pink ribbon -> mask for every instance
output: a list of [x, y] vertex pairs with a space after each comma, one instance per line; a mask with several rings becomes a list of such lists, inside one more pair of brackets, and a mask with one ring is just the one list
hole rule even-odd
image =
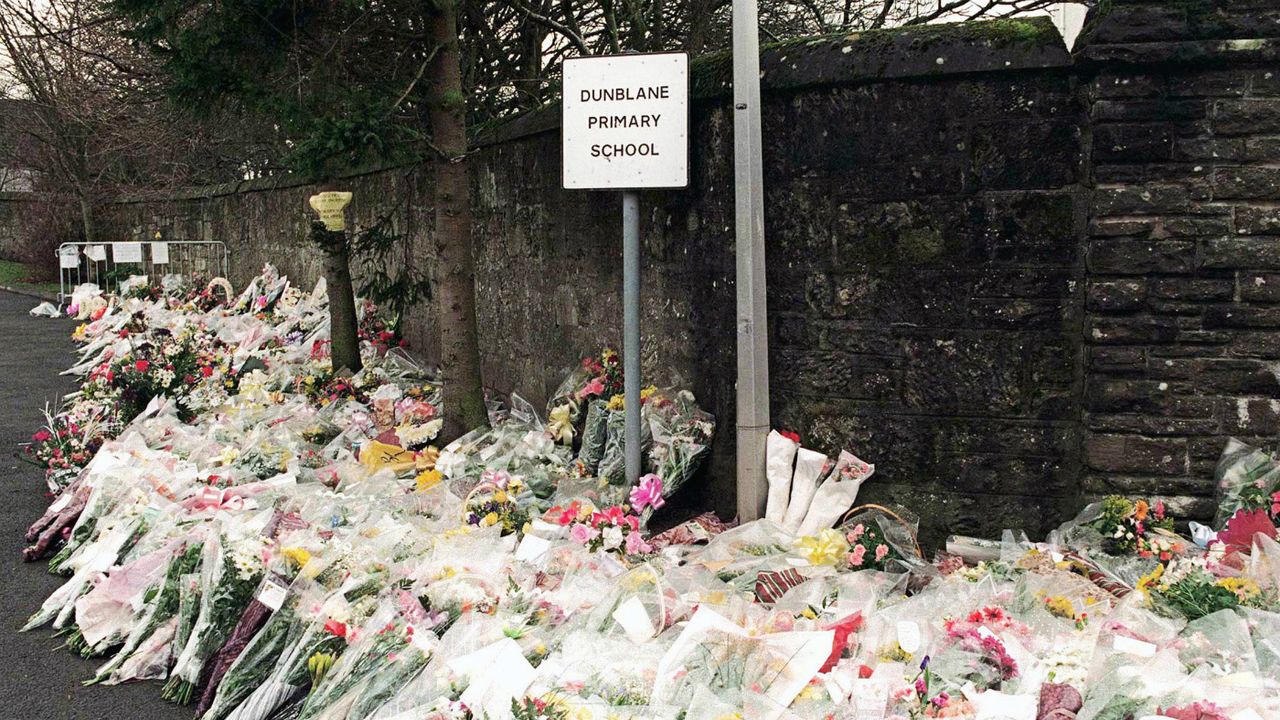
[[193, 496], [183, 502], [183, 507], [192, 512], [198, 512], [206, 510], [216, 510], [238, 511], [244, 507], [244, 500], [230, 489], [220, 490], [206, 487], [201, 489]]

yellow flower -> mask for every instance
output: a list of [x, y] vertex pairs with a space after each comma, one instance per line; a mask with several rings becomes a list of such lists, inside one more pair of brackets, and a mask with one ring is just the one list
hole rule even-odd
[[415, 482], [415, 490], [418, 492], [424, 492], [441, 482], [442, 478], [442, 474], [439, 470], [431, 469], [423, 472], [416, 477]]
[[812, 607], [807, 607], [801, 611], [800, 615], [807, 619], [813, 620], [817, 618], [817, 614]]
[[1164, 565], [1158, 565], [1151, 572], [1139, 579], [1137, 589], [1149, 598], [1151, 588], [1155, 586], [1163, 574], [1164, 570]]
[[564, 445], [571, 445], [575, 433], [573, 419], [576, 412], [576, 405], [572, 401], [553, 408], [549, 415], [548, 430], [551, 434], [554, 441]]
[[1242, 601], [1246, 601], [1256, 597], [1262, 592], [1257, 583], [1247, 578], [1229, 577], [1218, 580], [1217, 585], [1232, 592]]
[[610, 398], [607, 404], [607, 409], [611, 411], [617, 411], [625, 409], [625, 396], [622, 394], [616, 394]]
[[653, 384], [642, 389], [640, 395], [642, 401], [648, 400], [649, 398], [657, 392], [657, 387]]
[[495, 525], [498, 522], [499, 518], [498, 514], [495, 512], [489, 512], [482, 520], [482, 525], [486, 526], [486, 527]]
[[813, 565], [839, 566], [844, 563], [846, 554], [849, 548], [843, 534], [836, 530], [829, 528], [821, 531], [818, 535], [801, 537], [795, 542], [802, 555]]
[[500, 503], [505, 503], [508, 501], [508, 497], [505, 491], [499, 490], [495, 492], [494, 501]]
[[282, 553], [286, 559], [296, 566], [300, 568], [306, 565], [311, 560], [311, 555], [306, 549], [299, 547], [291, 547], [283, 550]]

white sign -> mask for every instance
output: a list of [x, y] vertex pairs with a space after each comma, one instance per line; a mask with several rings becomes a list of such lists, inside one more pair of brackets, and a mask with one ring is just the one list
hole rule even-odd
[[116, 263], [141, 263], [143, 259], [141, 243], [137, 242], [120, 242], [113, 244], [113, 258]]
[[169, 247], [167, 242], [151, 242], [152, 265], [165, 265], [169, 264]]
[[59, 249], [59, 265], [60, 269], [75, 269], [79, 267], [79, 249], [75, 246], [66, 246]]
[[680, 187], [688, 186], [689, 96], [688, 56], [684, 53], [659, 53], [574, 58], [563, 61], [562, 123], [563, 187], [567, 189], [620, 189]]

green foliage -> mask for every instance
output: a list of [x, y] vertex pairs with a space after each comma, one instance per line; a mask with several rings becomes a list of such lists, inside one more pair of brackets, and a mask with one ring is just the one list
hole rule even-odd
[[433, 50], [420, 36], [424, 3], [363, 0], [229, 0], [212, 4], [202, 0], [108, 0], [122, 18], [124, 36], [154, 53], [159, 58], [169, 92], [177, 103], [201, 115], [224, 109], [269, 118], [287, 151], [283, 161], [292, 171], [313, 179], [326, 179], [369, 164], [407, 160], [420, 154], [422, 136], [419, 109], [427, 88], [422, 71]]
[[355, 233], [352, 239], [352, 260], [360, 269], [357, 274], [360, 282], [356, 293], [390, 312], [392, 316], [392, 330], [398, 334], [400, 322], [414, 305], [430, 301], [432, 292], [429, 274], [423, 264], [413, 262], [411, 254], [406, 252], [408, 240], [399, 230], [392, 215], [382, 215], [374, 224]]

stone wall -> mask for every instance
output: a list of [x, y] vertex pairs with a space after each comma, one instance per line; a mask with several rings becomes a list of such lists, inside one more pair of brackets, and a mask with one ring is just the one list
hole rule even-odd
[[[1084, 48], [1072, 58], [1048, 22], [1008, 21], [823, 38], [771, 47], [762, 54], [773, 417], [824, 450], [851, 449], [880, 467], [863, 499], [902, 503], [920, 512], [926, 544], [951, 531], [991, 535], [1008, 526], [1039, 534], [1072, 514], [1090, 496], [1114, 490], [1151, 492], [1203, 512], [1213, 461], [1227, 434], [1265, 435], [1280, 422], [1268, 361], [1280, 360], [1279, 309], [1266, 306], [1280, 254], [1273, 201], [1276, 105], [1265, 94], [1278, 83], [1261, 68], [1271, 45], [1250, 39], [1274, 2], [1219, 6], [1192, 0], [1185, 15], [1170, 14], [1166, 3], [1112, 2], [1110, 16], [1094, 19]], [[620, 339], [620, 207], [616, 194], [561, 191], [558, 119], [553, 111], [528, 116], [483, 139], [473, 158], [480, 319], [486, 383], [541, 403], [577, 358]], [[696, 62], [692, 183], [687, 191], [643, 194], [645, 380], [691, 387], [721, 423], [708, 482], [684, 502], [733, 513], [733, 176], [727, 54]], [[167, 203], [123, 203], [115, 208], [121, 234], [223, 239], [232, 246], [233, 275], [242, 280], [268, 260], [304, 283], [314, 279], [319, 263], [302, 243], [309, 186], [249, 183], [197, 190]], [[431, 267], [430, 170], [414, 166], [349, 177], [357, 224], [389, 212], [409, 241], [399, 262]], [[423, 306], [410, 320], [409, 339], [426, 358], [437, 355], [430, 310]], [[1178, 32], [1226, 39], [1180, 42]]]
[[1252, 0], [1233, 2], [1123, 2], [1088, 34], [1079, 66], [1087, 78], [1092, 133], [1090, 222], [1088, 230], [1087, 366], [1085, 400], [1085, 493], [1152, 493], [1196, 498], [1186, 510], [1198, 515], [1210, 512], [1213, 467], [1229, 435], [1271, 445], [1280, 426], [1277, 373], [1280, 364], [1280, 168], [1280, 2]]

